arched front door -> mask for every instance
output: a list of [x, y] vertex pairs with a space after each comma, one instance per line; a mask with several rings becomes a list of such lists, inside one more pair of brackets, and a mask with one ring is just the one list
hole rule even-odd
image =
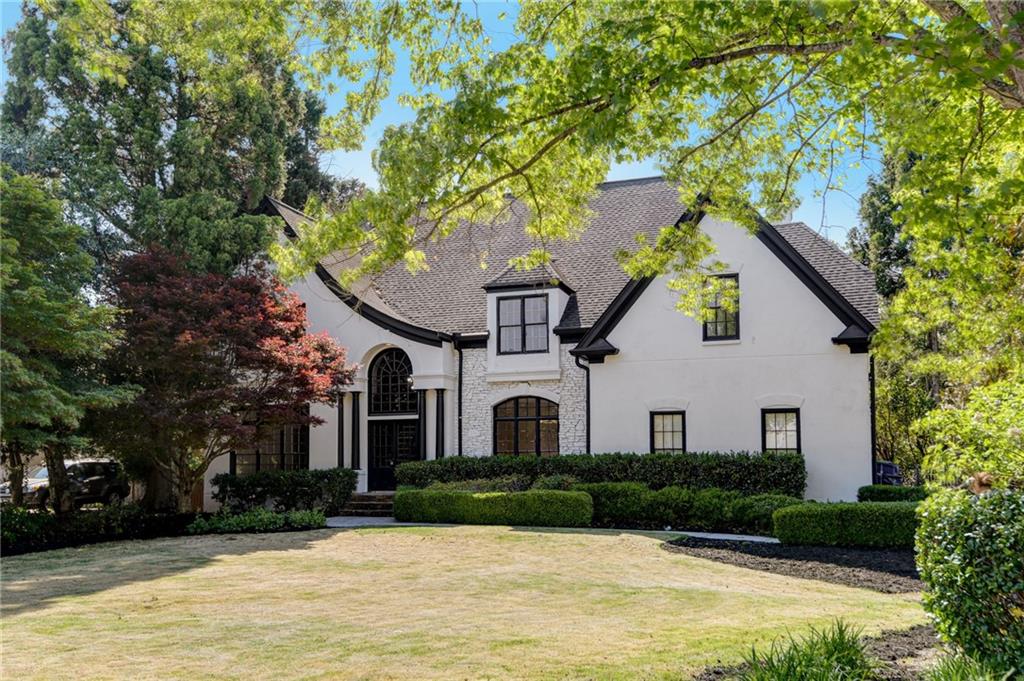
[[407, 354], [400, 349], [392, 348], [379, 353], [372, 361], [369, 368], [368, 443], [368, 490], [390, 490], [395, 488], [395, 468], [399, 463], [421, 459], [421, 448], [418, 419], [420, 393], [412, 390], [411, 382], [412, 366]]

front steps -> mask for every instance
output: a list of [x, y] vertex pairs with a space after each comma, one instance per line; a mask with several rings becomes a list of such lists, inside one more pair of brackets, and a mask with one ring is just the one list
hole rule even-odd
[[376, 517], [393, 517], [393, 508], [394, 492], [372, 492], [370, 493], [354, 493], [342, 511], [342, 515], [349, 516]]

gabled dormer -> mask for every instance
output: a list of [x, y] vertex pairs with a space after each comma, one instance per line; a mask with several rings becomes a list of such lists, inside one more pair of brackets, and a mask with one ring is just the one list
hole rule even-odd
[[488, 352], [487, 379], [493, 381], [551, 380], [560, 378], [559, 353], [559, 337], [554, 333], [574, 292], [558, 271], [557, 266], [549, 263], [532, 270], [519, 270], [510, 266], [483, 286], [487, 299]]

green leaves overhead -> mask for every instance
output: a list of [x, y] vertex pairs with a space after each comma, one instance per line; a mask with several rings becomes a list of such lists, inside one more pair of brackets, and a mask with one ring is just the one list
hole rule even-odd
[[[493, 51], [472, 6], [448, 2], [317, 2], [311, 0], [223, 3], [183, 0], [175, 3], [135, 2], [129, 11], [114, 17], [88, 3], [61, 25], [100, 73], [123, 74], [130, 65], [111, 54], [109, 35], [141, 35], [196, 76], [189, 89], [216, 93], [256, 86], [260, 73], [244, 58], [256, 45], [303, 77], [315, 91], [331, 91], [340, 80], [355, 83], [343, 108], [330, 114], [323, 127], [327, 146], [358, 147], [361, 132], [388, 95], [399, 49], [409, 54], [411, 89], [402, 100], [417, 107], [416, 120], [387, 129], [374, 156], [380, 189], [365, 192], [338, 214], [322, 214], [295, 245], [272, 251], [284, 274], [298, 274], [332, 251], [355, 257], [346, 282], [404, 261], [412, 269], [425, 267], [422, 244], [452, 234], [464, 220], [502, 224], [512, 196], [533, 211], [527, 227], [537, 246], [515, 262], [525, 268], [545, 261], [550, 240], [572, 237], [587, 226], [587, 200], [612, 163], [655, 156], [688, 206], [702, 193], [714, 197], [709, 212], [753, 227], [755, 211], [771, 219], [796, 206], [796, 181], [807, 173], [841, 183], [836, 159], [876, 152], [919, 159], [892, 190], [899, 220], [914, 246], [906, 284], [879, 339], [894, 358], [914, 353], [913, 369], [943, 377], [961, 401], [969, 387], [999, 379], [1022, 361], [1022, 253], [1024, 238], [1024, 4], [927, 0], [902, 2], [636, 1], [570, 0], [521, 4], [514, 43]], [[700, 278], [693, 273], [712, 256], [705, 241], [668, 232], [655, 244], [640, 244], [622, 260], [630, 274], [671, 272], [684, 309], [692, 308]], [[916, 355], [928, 335], [941, 337], [934, 350]]]

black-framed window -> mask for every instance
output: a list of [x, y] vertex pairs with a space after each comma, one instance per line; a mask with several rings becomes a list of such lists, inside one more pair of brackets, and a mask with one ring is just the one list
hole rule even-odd
[[801, 452], [800, 417], [800, 410], [792, 408], [783, 408], [779, 409], [762, 409], [761, 413], [762, 429], [762, 451], [767, 452]]
[[[708, 302], [708, 307], [703, 325], [703, 340], [731, 340], [740, 338], [739, 300], [738, 294], [733, 302], [731, 310], [726, 308], [723, 304], [724, 293], [718, 290]], [[725, 287], [733, 287], [738, 293], [738, 274], [715, 275], [716, 279], [722, 280]]]
[[548, 307], [547, 294], [522, 296], [504, 297], [497, 299], [498, 340], [498, 354], [511, 354], [540, 353], [548, 351]]
[[681, 453], [686, 451], [685, 438], [685, 411], [659, 411], [650, 413], [650, 453]]
[[553, 456], [559, 454], [558, 437], [558, 405], [554, 402], [538, 397], [515, 397], [499, 403], [494, 409], [494, 455]]
[[411, 385], [412, 364], [408, 356], [402, 349], [390, 348], [379, 353], [371, 362], [368, 373], [369, 379], [369, 414], [374, 415], [399, 414], [417, 414], [418, 398]]
[[303, 470], [309, 468], [309, 424], [300, 425], [272, 426], [260, 427], [257, 431], [257, 439], [252, 447], [233, 451], [230, 457], [230, 471], [235, 474], [245, 475], [265, 470]]

